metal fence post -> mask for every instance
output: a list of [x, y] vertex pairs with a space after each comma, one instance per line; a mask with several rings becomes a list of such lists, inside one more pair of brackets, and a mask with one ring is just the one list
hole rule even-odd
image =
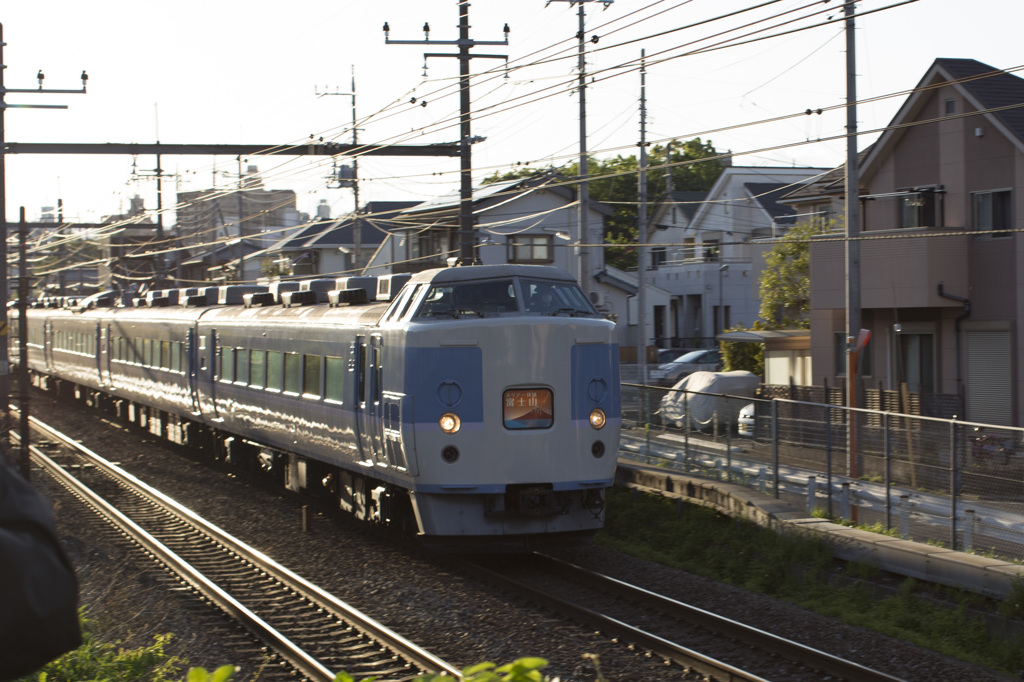
[[[732, 473], [731, 431], [731, 420], [726, 419], [725, 430], [726, 428], [726, 450], [727, 472], [727, 480], [730, 484], [733, 480]], [[729, 402], [729, 398], [726, 401], [727, 407]], [[729, 410], [729, 414], [731, 414], [731, 410]]]
[[807, 480], [807, 512], [809, 516], [813, 515], [815, 507], [816, 491], [816, 476], [809, 476]]
[[954, 419], [950, 424], [949, 449], [950, 463], [949, 467], [950, 471], [950, 548], [955, 552], [957, 548], [956, 533], [957, 532], [956, 513], [957, 485], [957, 473], [956, 469], [957, 451], [957, 425]]
[[773, 498], [779, 499], [779, 464], [778, 411], [778, 403], [777, 399], [772, 399], [771, 404], [771, 429], [773, 476]]
[[825, 411], [825, 430], [826, 452], [826, 471], [827, 493], [828, 516], [831, 518], [833, 514], [832, 487], [833, 487], [832, 474], [832, 447], [831, 424], [831, 413], [829, 408], [826, 404]]
[[689, 437], [691, 422], [690, 424], [689, 401], [689, 392], [685, 390], [683, 394], [684, 410], [684, 447], [685, 459], [689, 464], [690, 458], [690, 450]]
[[851, 497], [850, 482], [843, 482], [841, 488], [840, 502], [841, 510], [841, 518], [850, 519], [852, 518], [851, 509]]
[[966, 552], [970, 552], [973, 547], [973, 537], [976, 520], [975, 509], [965, 509], [965, 515], [963, 551]]
[[891, 492], [890, 488], [891, 476], [891, 457], [889, 412], [884, 412], [882, 416], [883, 424], [883, 447], [885, 498], [885, 526], [886, 530], [891, 530]]
[[909, 521], [910, 515], [910, 504], [909, 495], [904, 494], [900, 496], [900, 535], [905, 539], [910, 539]]

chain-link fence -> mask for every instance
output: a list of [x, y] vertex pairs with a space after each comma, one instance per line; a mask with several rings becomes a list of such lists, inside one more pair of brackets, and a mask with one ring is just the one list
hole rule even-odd
[[1015, 559], [1024, 558], [1024, 429], [784, 399], [769, 400], [722, 394], [694, 393], [636, 383], [622, 383], [623, 456], [658, 465], [752, 487], [808, 510], [896, 532], [900, 537], [942, 545], [953, 549]]

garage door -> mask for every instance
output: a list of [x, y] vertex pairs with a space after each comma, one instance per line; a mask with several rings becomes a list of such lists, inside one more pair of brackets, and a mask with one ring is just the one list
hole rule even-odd
[[966, 417], [969, 421], [1002, 425], [1012, 425], [1012, 390], [1010, 332], [999, 332], [970, 331], [966, 333]]

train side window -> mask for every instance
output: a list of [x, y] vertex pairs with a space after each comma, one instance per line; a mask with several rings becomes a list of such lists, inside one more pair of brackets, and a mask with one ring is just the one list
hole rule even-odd
[[261, 350], [252, 350], [250, 354], [250, 386], [264, 388], [266, 384], [266, 352]]
[[301, 368], [301, 355], [297, 353], [289, 353], [284, 353], [284, 391], [287, 393], [300, 394], [302, 388], [301, 383], [302, 379]]
[[221, 347], [219, 350], [219, 373], [221, 381], [229, 383], [234, 381], [235, 373], [234, 349], [229, 347]]
[[268, 351], [267, 356], [267, 389], [280, 391], [282, 387], [283, 361], [283, 353], [279, 351]]
[[235, 375], [235, 383], [248, 384], [249, 380], [249, 353], [248, 349], [238, 348], [235, 351], [236, 368]]
[[152, 339], [145, 339], [143, 342], [143, 355], [142, 364], [147, 367], [152, 367], [153, 347]]
[[161, 341], [161, 367], [168, 370], [171, 369], [171, 342], [167, 341]]
[[182, 364], [181, 360], [182, 350], [182, 343], [178, 341], [170, 342], [170, 369], [172, 372], [179, 373], [182, 371]]
[[326, 400], [339, 403], [343, 402], [344, 377], [346, 372], [346, 364], [344, 358], [327, 356], [325, 359], [325, 396]]
[[303, 387], [302, 392], [304, 396], [316, 398], [321, 398], [321, 393], [320, 379], [321, 377], [321, 357], [317, 355], [303, 355]]

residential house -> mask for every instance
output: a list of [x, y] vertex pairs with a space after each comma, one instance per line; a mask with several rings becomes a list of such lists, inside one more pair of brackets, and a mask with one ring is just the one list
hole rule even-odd
[[[752, 245], [752, 240], [780, 233], [794, 220], [793, 209], [779, 204], [778, 199], [794, 188], [823, 173], [825, 169], [785, 167], [731, 167], [725, 169], [706, 197], [671, 195], [654, 213], [656, 220], [652, 237], [652, 258], [647, 275], [647, 284], [668, 292], [670, 297], [665, 308], [651, 310], [652, 338], [659, 347], [706, 347], [714, 345], [716, 335], [739, 324], [749, 328], [757, 320], [759, 305], [757, 251]], [[681, 210], [666, 211], [666, 206]]]
[[[1019, 331], [1024, 317], [1024, 244], [1020, 232], [1024, 225], [1024, 79], [971, 59], [936, 59], [880, 138], [863, 153], [859, 170], [861, 227], [859, 270], [848, 280], [844, 240], [820, 239], [811, 244], [811, 328], [814, 383], [837, 383], [845, 378], [847, 282], [859, 282], [861, 327], [871, 332], [871, 338], [859, 371], [867, 385], [927, 394], [947, 394], [961, 398], [956, 413], [961, 419], [1007, 425], [1024, 425], [1024, 364], [1016, 361], [1022, 354], [1024, 339]], [[843, 204], [844, 187], [838, 180], [790, 198], [799, 213]]]
[[258, 255], [262, 265], [262, 275], [313, 276], [337, 277], [358, 274], [377, 252], [387, 237], [396, 227], [394, 220], [399, 211], [418, 205], [416, 201], [376, 201], [365, 204], [356, 215], [351, 214], [334, 219], [325, 219], [299, 226]]

